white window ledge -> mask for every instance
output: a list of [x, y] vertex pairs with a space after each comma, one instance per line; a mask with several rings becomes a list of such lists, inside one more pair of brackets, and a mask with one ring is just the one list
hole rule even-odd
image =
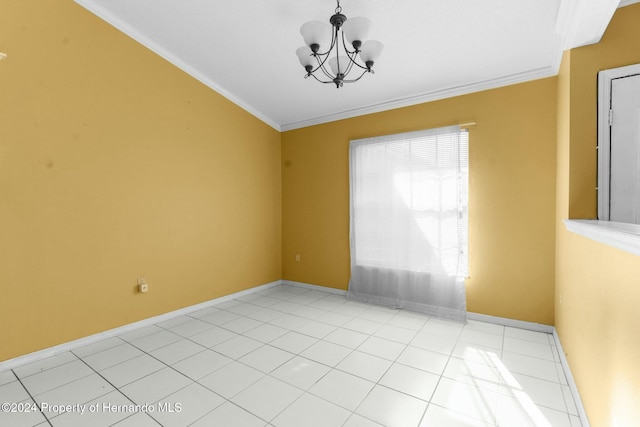
[[572, 232], [577, 234], [619, 249], [632, 253], [636, 255], [640, 255], [640, 225], [596, 220], [583, 220], [569, 219], [563, 221], [567, 229]]

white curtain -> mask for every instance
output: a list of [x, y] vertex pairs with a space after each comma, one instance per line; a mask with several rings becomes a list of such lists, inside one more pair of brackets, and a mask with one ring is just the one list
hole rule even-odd
[[350, 141], [350, 227], [351, 273], [348, 295], [349, 299], [418, 311], [462, 321], [466, 320], [466, 301], [464, 279], [467, 275], [468, 243], [468, 136], [467, 130], [455, 126], [443, 128]]

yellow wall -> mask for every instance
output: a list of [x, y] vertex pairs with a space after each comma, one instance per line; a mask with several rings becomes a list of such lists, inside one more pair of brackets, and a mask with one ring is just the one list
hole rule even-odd
[[[11, 55], [0, 66], [0, 325], [4, 325], [0, 361], [124, 324], [282, 278], [346, 290], [349, 276], [348, 144], [351, 139], [429, 128], [474, 120], [479, 124], [470, 132], [470, 278], [467, 285], [469, 311], [547, 324], [555, 323], [593, 426], [628, 426], [640, 419], [636, 402], [640, 401], [640, 325], [634, 309], [640, 299], [639, 258], [567, 232], [560, 220], [567, 218], [587, 218], [595, 216], [596, 71], [640, 62], [640, 4], [618, 10], [601, 43], [565, 53], [560, 76], [292, 131], [280, 134], [68, 0], [3, 0], [0, 4], [0, 49]], [[135, 294], [136, 277], [146, 276], [152, 290], [146, 295]]]
[[618, 9], [600, 43], [573, 50], [565, 56], [559, 79], [559, 116], [558, 163], [556, 310], [556, 327], [592, 426], [597, 427], [637, 426], [640, 415], [640, 323], [637, 307], [640, 300], [640, 257], [630, 254], [568, 232], [560, 221], [569, 218], [594, 218], [596, 214], [596, 165], [597, 119], [597, 74], [599, 70], [640, 63], [640, 4]]
[[[222, 97], [69, 0], [1, 0], [0, 49], [10, 56], [0, 63], [0, 323], [3, 327], [0, 349], [0, 361], [281, 278], [281, 198], [280, 133]], [[135, 294], [136, 277], [145, 276], [151, 288], [148, 294]]]
[[[349, 140], [473, 121], [478, 123], [470, 132], [470, 278], [467, 283], [468, 311], [548, 324], [554, 323], [554, 290], [556, 111], [556, 77], [502, 88], [286, 132], [282, 134], [283, 194], [283, 269], [285, 279], [342, 289], [347, 289], [350, 269], [349, 241], [348, 147]], [[295, 254], [301, 254], [301, 262], [295, 262]]]

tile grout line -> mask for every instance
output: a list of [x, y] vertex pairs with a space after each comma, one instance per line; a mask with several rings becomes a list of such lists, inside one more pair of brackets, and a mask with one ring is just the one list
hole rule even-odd
[[[459, 341], [461, 335], [464, 328], [464, 326], [458, 331], [455, 343], [451, 349], [447, 357], [447, 360], [440, 374], [432, 393], [427, 403], [427, 406], [420, 420], [420, 425], [423, 421], [426, 415], [427, 411], [432, 404], [440, 406], [431, 402], [444, 376], [444, 373], [452, 358], [455, 347]], [[429, 318], [425, 324], [432, 318], [430, 315]], [[466, 321], [464, 325], [466, 325]]]
[[[292, 353], [286, 350], [273, 346], [268, 343], [262, 342], [260, 340], [261, 346], [255, 349], [244, 355], [237, 358], [232, 358], [233, 362], [239, 363], [250, 368], [257, 369], [239, 360], [250, 353], [266, 346], [277, 348], [290, 354], [292, 354], [293, 358], [287, 359], [290, 360], [296, 357], [305, 357], [300, 354], [306, 350], [306, 348], [299, 353]], [[241, 393], [265, 377], [269, 377], [273, 379], [279, 381], [283, 381], [278, 378], [272, 376], [271, 373], [287, 362], [285, 361], [279, 365], [268, 372], [259, 371], [264, 374], [261, 378], [252, 383], [247, 385], [247, 386], [233, 395], [235, 396]], [[302, 392], [297, 398], [279, 412], [270, 420], [266, 420], [264, 421], [268, 423], [279, 416], [279, 415], [285, 411], [303, 396], [309, 392], [296, 386], [291, 385], [296, 388]], [[259, 415], [249, 411], [249, 410], [238, 405], [229, 398], [222, 396], [225, 401], [236, 406], [258, 418], [262, 420], [265, 420], [259, 416]], [[243, 334], [260, 326], [260, 324], [242, 333], [238, 333], [232, 330], [224, 328], [224, 324], [218, 325], [211, 325], [215, 326], [220, 327], [233, 333], [239, 336], [246, 336]], [[320, 341], [324, 338], [318, 338], [314, 336], [308, 335], [301, 332], [296, 332], [301, 334], [317, 340], [316, 343]], [[239, 314], [225, 308], [220, 309], [232, 313], [237, 314], [242, 317], [248, 317], [247, 315]], [[313, 319], [308, 319], [301, 316], [294, 315], [307, 323]], [[264, 308], [258, 305], [250, 303], [252, 301], [246, 301], [238, 300], [243, 304], [248, 304], [255, 305], [259, 307]], [[213, 408], [213, 409], [199, 418], [195, 422], [205, 417], [210, 413], [214, 411], [217, 408]], [[333, 368], [327, 365], [324, 365], [331, 369], [324, 375], [320, 379], [316, 380], [316, 383], [329, 373]], [[211, 391], [217, 394], [216, 392], [201, 384], [197, 381], [194, 381]], [[290, 301], [285, 299], [275, 298], [280, 300], [281, 302]], [[295, 303], [304, 306], [310, 306], [310, 304]], [[289, 313], [281, 311], [276, 309], [271, 310], [280, 311], [284, 315]], [[262, 321], [261, 320], [261, 324], [269, 324], [271, 323]], [[218, 344], [228, 341], [229, 340], [225, 340]], [[216, 352], [211, 348], [207, 348], [210, 350]], [[182, 337], [186, 339], [189, 339], [189, 337]], [[298, 295], [302, 295], [307, 292], [305, 292]], [[297, 331], [289, 330], [291, 332], [295, 332]], [[321, 362], [315, 362], [321, 364]], [[235, 301], [236, 299], [230, 301]], [[279, 304], [276, 303], [272, 305]], [[327, 333], [325, 337], [328, 335]], [[223, 367], [219, 368], [222, 369]]]
[[40, 413], [45, 419], [45, 421], [50, 425], [48, 426], [52, 427], [51, 421], [50, 420], [46, 413], [42, 410], [41, 405], [36, 401], [34, 397], [22, 381], [22, 379], [18, 376], [14, 370], [15, 369], [11, 369], [11, 371], [30, 398], [34, 403], [38, 409]]
[[[311, 337], [317, 339], [316, 343], [321, 341], [333, 344], [349, 349], [349, 353], [344, 356], [335, 366], [326, 365], [325, 363], [313, 360], [315, 362], [325, 366], [329, 369], [325, 374], [314, 382], [314, 385], [316, 384], [328, 375], [333, 371], [336, 371], [355, 376], [355, 377], [366, 381], [371, 381], [353, 374], [342, 370], [337, 367], [340, 363], [356, 351], [366, 340], [361, 343], [356, 347], [347, 347], [337, 343], [333, 343], [332, 341], [326, 341], [326, 337], [335, 331], [341, 329], [343, 329], [357, 333], [362, 333], [363, 335], [367, 335], [367, 339], [374, 336], [375, 330], [374, 333], [365, 333], [347, 328], [344, 327], [344, 324], [340, 326], [330, 324], [320, 321], [321, 323], [331, 325], [329, 326], [335, 327], [334, 331], [325, 334], [322, 338], [318, 338], [314, 336]], [[272, 420], [276, 418], [290, 407], [297, 401], [301, 399], [304, 395], [308, 394], [310, 395], [326, 401], [338, 407], [345, 409], [350, 412], [350, 413], [345, 422], [346, 423], [351, 418], [355, 415], [368, 419], [370, 419], [361, 415], [356, 412], [357, 408], [362, 404], [371, 393], [377, 384], [383, 387], [385, 386], [379, 384], [380, 378], [375, 383], [372, 382], [374, 385], [358, 404], [355, 409], [351, 410], [336, 404], [328, 401], [324, 398], [316, 395], [312, 393], [308, 390], [302, 390], [302, 394], [287, 406], [274, 416]], [[384, 323], [376, 322], [382, 324], [376, 331], [377, 331], [385, 325], [394, 317], [398, 314], [397, 313]], [[372, 321], [368, 319], [364, 319], [358, 315], [348, 315], [352, 318], [348, 321], [350, 321], [357, 318]], [[381, 377], [382, 378], [395, 362], [399, 356], [399, 354], [393, 362], [392, 360], [389, 367]], [[332, 309], [328, 310], [322, 310], [327, 313], [332, 312], [336, 312]], [[304, 350], [295, 356], [306, 358], [306, 357], [301, 355]], [[297, 316], [306, 321], [310, 321], [313, 319], [309, 319]], [[312, 306], [310, 302], [309, 304], [300, 304], [306, 306]], [[273, 378], [271, 374], [273, 370], [266, 375], [268, 375]], [[304, 335], [307, 335], [302, 332], [298, 332]], [[339, 314], [346, 315], [341, 313], [336, 313]], [[409, 345], [407, 344], [405, 347]], [[313, 387], [313, 385], [309, 388]], [[362, 311], [365, 312], [366, 310]], [[275, 379], [280, 380], [276, 378]]]
[[[302, 353], [311, 347], [319, 342], [324, 340], [331, 332], [327, 333], [321, 338], [315, 337], [317, 336], [308, 335], [302, 332], [296, 331], [289, 329], [289, 332], [296, 332], [317, 340], [310, 346], [304, 349], [297, 353], [292, 353], [287, 350], [281, 349], [277, 347], [270, 345], [269, 342], [262, 344], [261, 348], [268, 345], [274, 348], [277, 348], [293, 355], [293, 357], [282, 363], [265, 374], [262, 378], [268, 377], [274, 380], [284, 382], [278, 378], [271, 375], [277, 369], [285, 364], [290, 360], [296, 357], [301, 357], [307, 359], [306, 357], [302, 356]], [[277, 413], [269, 420], [265, 420], [269, 424], [288, 409], [304, 396], [307, 394], [324, 400], [328, 402], [326, 399], [322, 398], [311, 393], [309, 391], [296, 386], [285, 382], [287, 384], [303, 392], [295, 399], [283, 408]], [[312, 359], [308, 359], [325, 366], [330, 369], [326, 373], [315, 381], [314, 385], [316, 384], [329, 374], [336, 367], [332, 367], [321, 362], [316, 361]], [[306, 323], [314, 320], [310, 319], [290, 313], [283, 312], [282, 311], [283, 315], [290, 314], [299, 318]], [[237, 405], [229, 399], [228, 401], [233, 404], [250, 413], [256, 417], [263, 420], [260, 416], [251, 412], [247, 409]], [[234, 396], [239, 394], [250, 387], [258, 381], [258, 380], [239, 391]], [[242, 362], [238, 359], [233, 359], [237, 362], [254, 369], [256, 369]], [[301, 303], [295, 303], [305, 307], [311, 307], [310, 303], [305, 304]], [[355, 411], [351, 411], [351, 415], [346, 419], [348, 420]], [[269, 322], [262, 322], [262, 324], [272, 324]], [[308, 292], [303, 292], [298, 295], [303, 295]], [[351, 351], [349, 354], [356, 350], [354, 349], [350, 349]], [[248, 302], [242, 302], [250, 304], [252, 303], [249, 300]], [[322, 311], [328, 312], [328, 310], [324, 310]], [[314, 386], [313, 385], [309, 387], [309, 389]], [[290, 301], [288, 300], [280, 300], [283, 301]], [[280, 310], [275, 309], [276, 312]], [[329, 325], [334, 327], [336, 325]], [[349, 356], [346, 354], [345, 358]], [[254, 327], [249, 330], [255, 329]], [[238, 334], [243, 336], [243, 334]], [[272, 305], [279, 304], [277, 303]], [[327, 324], [322, 322], [320, 323]], [[252, 351], [256, 351], [256, 349]], [[246, 353], [248, 354], [252, 352]]]
[[[161, 363], [184, 377], [192, 382], [174, 391], [168, 395], [161, 398], [161, 400], [169, 397], [193, 384], [197, 384], [200, 386], [222, 398], [224, 401], [223, 403], [213, 408], [205, 413], [200, 417], [191, 423], [192, 424], [196, 422], [205, 417], [215, 410], [220, 406], [226, 402], [236, 405], [231, 400], [211, 389], [205, 385], [200, 383], [199, 381], [191, 378], [185, 374], [181, 372], [172, 366], [159, 359], [153, 355], [132, 343], [128, 342], [131, 345], [141, 351], [145, 354]], [[190, 337], [185, 337], [175, 333], [164, 327], [157, 325], [159, 324], [153, 324], [159, 327], [164, 330], [175, 334], [181, 337], [181, 338], [202, 346], [205, 349], [195, 354], [198, 354], [208, 350], [214, 352], [230, 359], [234, 362], [242, 364], [251, 368], [250, 366], [245, 364], [241, 362], [236, 358], [231, 358], [223, 354], [216, 351], [209, 347], [204, 346], [194, 341], [190, 340]], [[159, 371], [159, 370], [148, 374], [132, 382], [125, 385], [133, 384], [133, 383], [149, 376]], [[255, 383], [255, 382], [248, 385], [243, 389], [239, 391], [235, 394], [238, 394]], [[162, 423], [151, 415], [147, 414], [152, 418], [160, 425], [162, 426]], [[225, 367], [222, 366], [208, 374], [209, 375]], [[172, 344], [170, 343], [163, 346], [157, 348], [151, 351], [154, 351]], [[231, 338], [228, 339], [216, 344], [217, 345], [230, 340]], [[260, 343], [263, 345], [255, 349], [256, 350], [264, 346], [266, 344]], [[135, 404], [129, 397], [125, 395], [125, 397], [131, 401]], [[253, 415], [259, 418], [258, 415], [251, 413]], [[211, 324], [214, 326], [222, 327], [217, 325]], [[124, 393], [118, 389], [124, 396]], [[185, 316], [189, 316], [187, 313]], [[194, 355], [186, 357], [192, 357]], [[241, 335], [240, 333], [236, 335]], [[174, 363], [178, 363], [178, 361]]]
[[[393, 360], [388, 359], [391, 363], [378, 379], [374, 382], [374, 385], [353, 410], [348, 410], [350, 413], [345, 422], [352, 418], [355, 414], [356, 415], [369, 419], [368, 417], [356, 413], [357, 408], [361, 406], [376, 386], [384, 387], [410, 397], [421, 400], [421, 399], [408, 393], [380, 384], [381, 379], [386, 375], [395, 363], [405, 366], [413, 367], [397, 361], [420, 333], [423, 333], [422, 330], [425, 326], [433, 317], [428, 315], [428, 319], [422, 326], [422, 327], [417, 330], [389, 323], [396, 319], [404, 310], [397, 310], [393, 315], [382, 322], [378, 319], [374, 320], [368, 317], [360, 317], [365, 313], [366, 313], [373, 309], [370, 307], [356, 314], [350, 313], [349, 314], [336, 311], [334, 311], [344, 304], [333, 307], [330, 309], [314, 307], [313, 304], [327, 297], [327, 296], [311, 301], [304, 302], [304, 298], [299, 298], [300, 302], [291, 303], [303, 307], [313, 307], [323, 311], [325, 313], [334, 313], [343, 316], [347, 316], [351, 319], [339, 325], [333, 323], [329, 323], [319, 320], [294, 314], [291, 315], [298, 318], [302, 322], [306, 323], [313, 322], [318, 322], [333, 327], [333, 330], [319, 338], [317, 335], [309, 335], [310, 332], [302, 332], [296, 331], [288, 327], [284, 328], [288, 332], [295, 332], [314, 339], [315, 341], [313, 345], [321, 341], [326, 343], [330, 343], [336, 345], [349, 349], [349, 352], [339, 361], [334, 366], [328, 365], [322, 362], [318, 362], [313, 359], [309, 359], [330, 368], [321, 378], [316, 380], [314, 385], [332, 371], [339, 371], [369, 381], [365, 378], [353, 373], [345, 371], [337, 367], [340, 363], [356, 351], [369, 339], [373, 337], [377, 337], [381, 339], [388, 339], [381, 336], [374, 335], [383, 327], [388, 326], [409, 330], [415, 332], [408, 343], [391, 340], [404, 346], [402, 350]], [[366, 335], [366, 339], [355, 347], [351, 347], [329, 341], [325, 339], [335, 331], [340, 329]], [[236, 305], [219, 309], [237, 315], [241, 318], [249, 318], [260, 322], [260, 325], [257, 325], [241, 333], [228, 329], [224, 328], [224, 324], [220, 325], [214, 324], [191, 315], [191, 312], [182, 314], [185, 316], [190, 318], [190, 320], [200, 320], [212, 326], [210, 327], [218, 327], [224, 329], [233, 333], [237, 336], [242, 336], [246, 338], [252, 339], [244, 334], [262, 325], [271, 325], [275, 327], [278, 326], [269, 322], [271, 321], [265, 321], [254, 319], [247, 315], [251, 313], [241, 314], [230, 310]], [[431, 395], [426, 402], [425, 410], [422, 414], [420, 421], [422, 421], [426, 415], [426, 412], [430, 405], [440, 406], [432, 402], [433, 397], [444, 376], [444, 372], [451, 362], [453, 357], [455, 346], [461, 343], [460, 339], [464, 330], [467, 325], [465, 325], [457, 332], [457, 336], [453, 348], [448, 352], [446, 362], [441, 372]], [[174, 343], [165, 344], [153, 349], [148, 352], [128, 341], [123, 340], [123, 343], [126, 343], [139, 350], [145, 355], [147, 355], [160, 362], [165, 367], [169, 367], [186, 378], [191, 381], [191, 384], [196, 383], [217, 395], [219, 394], [198, 382], [200, 380], [193, 380], [172, 366], [177, 362], [170, 364], [164, 362], [151, 354], [151, 352], [165, 347]], [[345, 325], [355, 319], [359, 319], [380, 324], [378, 328], [371, 332], [365, 332], [347, 327]], [[195, 353], [196, 354], [209, 350], [218, 353], [216, 350], [191, 340], [192, 336], [184, 336], [171, 330], [169, 326], [161, 326], [157, 323], [153, 323], [162, 331], [166, 331], [176, 335], [182, 340], [186, 340], [195, 343], [204, 348], [202, 351]], [[272, 420], [276, 418], [285, 411], [306, 394], [316, 396], [316, 395], [308, 391], [313, 385], [306, 389], [302, 389], [290, 383], [290, 385], [302, 391], [302, 394], [284, 408], [277, 414], [272, 417]], [[257, 340], [260, 344], [260, 346], [237, 358], [230, 358], [235, 362], [248, 366], [254, 369], [253, 367], [242, 362], [239, 359], [250, 353], [266, 346], [270, 345], [270, 341], [268, 342]], [[112, 386], [114, 385], [104, 377], [96, 370], [89, 365], [84, 359], [70, 350], [71, 354], [78, 358], [94, 372], [96, 373], [108, 383]], [[250, 301], [245, 301], [238, 299], [232, 299], [227, 302], [238, 301], [237, 305], [242, 304], [247, 304], [256, 306], [260, 310], [269, 308], [269, 306], [265, 306], [254, 304]], [[260, 372], [264, 374], [262, 378], [268, 376], [277, 380], [283, 381], [276, 377], [272, 376], [273, 372], [287, 362], [286, 361], [267, 372], [263, 371], [259, 369]], [[505, 342], [507, 337], [503, 324], [502, 337], [502, 345], [500, 351], [500, 360], [505, 354]], [[291, 302], [291, 299], [305, 295], [309, 291], [306, 291], [292, 296], [287, 299], [275, 298], [280, 300], [280, 302]], [[228, 402], [236, 406], [261, 419], [263, 419], [252, 412], [236, 404], [223, 396], [224, 402]], [[306, 357], [301, 355], [306, 349], [302, 350], [297, 353], [292, 353], [287, 350], [279, 349], [289, 353], [293, 354], [293, 357], [287, 360], [290, 360], [294, 357]], [[212, 412], [216, 410], [219, 407], [217, 406], [212, 409], [193, 422], [196, 422], [205, 417]], [[128, 385], [147, 377], [158, 371], [153, 372], [127, 384]], [[131, 399], [118, 388], [114, 387], [121, 394], [130, 401], [135, 404]], [[520, 374], [522, 375], [553, 383], [553, 381], [549, 381], [542, 378], [534, 377], [524, 374]], [[272, 309], [272, 310], [280, 312], [282, 316], [290, 313], [283, 311]], [[481, 329], [467, 328], [474, 331], [487, 332]], [[542, 344], [534, 340], [522, 340], [532, 343]], [[216, 346], [233, 338], [230, 338], [215, 344]], [[567, 408], [566, 397], [563, 392], [563, 400]], [[561, 362], [560, 364], [563, 372], [566, 376], [567, 375]], [[424, 349], [426, 350], [441, 354], [440, 352], [429, 349]], [[185, 387], [183, 387], [169, 394], [172, 395]], [[317, 395], [317, 397], [331, 403], [332, 402]], [[44, 414], [44, 416], [50, 426], [52, 424]], [[27, 394], [35, 401], [27, 389]], [[548, 361], [545, 358], [535, 358], [546, 361]], [[127, 361], [123, 361], [113, 366], [116, 366]], [[509, 337], [516, 339], [523, 339], [518, 337]], [[365, 353], [376, 357], [380, 357], [369, 353]], [[14, 371], [13, 375], [20, 379]], [[245, 389], [251, 386], [255, 382], [245, 387]], [[208, 307], [215, 307], [217, 304], [214, 304]], [[193, 355], [186, 357], [180, 361], [193, 356]], [[26, 389], [25, 385], [21, 383], [22, 387]], [[571, 387], [569, 386], [569, 392], [572, 392]], [[292, 285], [284, 284], [284, 286], [294, 286]], [[562, 411], [570, 415], [568, 411]], [[106, 351], [109, 349], [104, 349], [100, 351]], [[91, 354], [101, 353], [99, 351]], [[336, 406], [344, 408], [343, 406], [338, 405]], [[497, 410], [492, 412], [497, 414]], [[154, 335], [153, 334], [145, 335], [146, 336]], [[152, 416], [149, 416], [157, 422]], [[549, 346], [553, 346], [550, 342]], [[222, 365], [219, 369], [223, 369]], [[554, 359], [554, 364], [557, 363]], [[452, 410], [450, 409], [445, 407], [445, 409]], [[475, 343], [468, 343], [473, 345]], [[278, 347], [271, 346], [271, 347], [278, 348]], [[129, 418], [128, 416], [123, 419]], [[268, 294], [262, 296], [268, 296]], [[242, 391], [237, 392], [241, 393]]]
[[45, 349], [36, 351], [0, 362], [0, 371], [4, 371], [32, 363], [69, 351], [89, 345], [105, 339], [121, 335], [180, 316], [218, 305], [238, 297], [262, 291], [279, 286], [283, 284], [283, 279], [260, 285], [250, 288], [228, 295], [223, 296], [148, 318], [77, 339], [59, 344]]
[[[118, 391], [118, 393], [130, 401], [133, 405], [137, 405], [137, 403], [133, 401], [130, 397], [120, 390], [121, 387], [116, 386], [99, 372], [92, 367], [85, 361], [80, 357], [76, 355], [81, 361], [99, 376], [106, 382], [114, 388], [114, 391]], [[133, 413], [119, 421], [116, 421], [115, 425], [116, 424], [122, 421], [135, 415], [138, 412], [133, 412]], [[162, 427], [162, 424], [152, 416], [148, 413], [144, 413], [155, 421]], [[98, 399], [105, 396], [112, 392], [108, 392], [96, 398]], [[116, 366], [118, 365], [113, 365]]]

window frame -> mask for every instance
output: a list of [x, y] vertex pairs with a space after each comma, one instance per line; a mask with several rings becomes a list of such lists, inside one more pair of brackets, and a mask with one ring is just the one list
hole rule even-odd
[[[464, 184], [466, 197], [462, 206], [465, 223], [463, 235], [463, 244], [460, 249], [464, 255], [464, 260], [462, 262], [463, 277], [469, 278], [469, 189], [469, 152], [470, 138], [468, 126], [464, 125], [455, 125], [453, 126], [447, 126], [417, 130], [354, 140], [350, 142], [349, 154], [350, 158], [350, 165], [349, 178], [350, 192], [353, 193], [354, 177], [354, 172], [351, 166], [352, 157], [357, 149], [353, 147], [354, 142], [359, 147], [370, 144], [388, 144], [416, 139], [423, 137], [427, 138], [432, 136], [425, 136], [422, 134], [434, 131], [438, 131], [449, 128], [457, 127], [457, 132], [465, 134], [466, 140], [464, 151], [466, 157], [465, 172], [464, 176], [465, 180]], [[350, 196], [350, 245], [355, 245], [355, 220], [353, 211], [356, 207], [352, 205], [353, 201]], [[398, 270], [398, 268], [372, 264], [358, 264], [357, 256], [352, 260], [352, 264], [359, 265], [367, 265], [378, 268], [387, 268], [391, 270]]]

